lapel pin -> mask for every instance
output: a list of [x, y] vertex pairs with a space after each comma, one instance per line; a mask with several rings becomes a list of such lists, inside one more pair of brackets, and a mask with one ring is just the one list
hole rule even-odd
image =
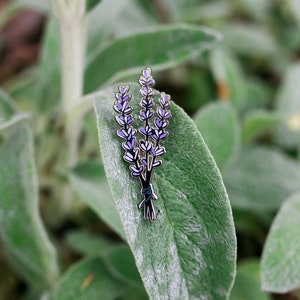
[[114, 108], [117, 113], [115, 118], [120, 127], [116, 134], [124, 140], [122, 146], [125, 152], [123, 158], [129, 165], [131, 176], [139, 178], [141, 186], [141, 193], [144, 198], [138, 205], [138, 209], [143, 209], [144, 215], [144, 219], [148, 219], [152, 222], [156, 220], [157, 216], [152, 199], [157, 200], [158, 198], [154, 191], [151, 181], [155, 168], [160, 166], [163, 162], [160, 158], [166, 151], [161, 142], [168, 137], [168, 133], [167, 128], [171, 114], [168, 109], [170, 105], [170, 95], [162, 92], [158, 100], [158, 104], [155, 111], [154, 96], [154, 92], [153, 87], [155, 82], [151, 74], [151, 68], [148, 67], [143, 70], [139, 79], [141, 100], [140, 101], [140, 109], [139, 119], [143, 122], [143, 126], [137, 129], [132, 128], [134, 120], [131, 114], [133, 110], [129, 103], [131, 99], [130, 87], [126, 85], [120, 85], [116, 94], [116, 100], [114, 104]]

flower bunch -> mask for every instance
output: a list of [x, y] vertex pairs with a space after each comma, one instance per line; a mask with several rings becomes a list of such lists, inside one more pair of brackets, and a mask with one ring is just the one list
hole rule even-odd
[[170, 105], [170, 95], [166, 94], [162, 92], [158, 100], [159, 104], [157, 108], [154, 122], [150, 122], [154, 115], [154, 92], [153, 87], [155, 82], [151, 74], [151, 68], [145, 68], [142, 72], [139, 81], [141, 87], [140, 89], [141, 99], [140, 104], [141, 108], [139, 118], [144, 124], [138, 130], [142, 137], [137, 143], [136, 135], [137, 131], [132, 126], [133, 122], [133, 118], [131, 114], [132, 109], [129, 103], [131, 96], [129, 93], [129, 86], [119, 86], [114, 107], [118, 114], [116, 118], [117, 123], [122, 127], [117, 131], [117, 135], [125, 140], [122, 144], [125, 153], [123, 157], [130, 165], [131, 175], [140, 179], [141, 187], [141, 193], [145, 198], [139, 203], [138, 207], [144, 209], [144, 218], [153, 221], [156, 219], [156, 212], [152, 200], [158, 198], [154, 192], [153, 187], [151, 183], [151, 179], [154, 168], [161, 165], [162, 161], [158, 158], [166, 152], [164, 147], [160, 146], [160, 142], [168, 136], [167, 128], [171, 114], [168, 109]]

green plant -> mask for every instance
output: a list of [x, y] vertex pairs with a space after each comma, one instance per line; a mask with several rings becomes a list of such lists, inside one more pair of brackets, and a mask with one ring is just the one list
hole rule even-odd
[[[294, 62], [300, 42], [298, 35], [300, 23], [295, 1], [286, 1], [285, 5], [268, 1], [192, 1], [94, 0], [52, 1], [16, 0], [1, 15], [0, 25], [23, 6], [36, 6], [48, 15], [39, 62], [36, 66], [8, 82], [0, 93], [0, 230], [6, 274], [24, 280], [26, 288], [24, 299], [223, 299], [271, 299], [269, 292], [297, 294], [300, 285], [299, 270], [299, 183], [300, 179], [299, 152], [299, 103], [298, 99], [299, 63]], [[130, 86], [132, 107], [137, 108], [141, 97], [136, 82], [141, 70], [149, 65], [158, 85], [153, 101], [157, 101], [161, 88], [172, 96], [171, 114], [162, 166], [156, 170], [152, 180], [153, 187], [160, 199], [154, 203], [159, 215], [153, 223], [146, 221], [137, 206], [142, 199], [139, 182], [131, 177], [118, 136], [114, 109], [115, 95], [122, 80]], [[139, 111], [135, 109], [132, 113], [137, 127], [142, 127], [138, 119]], [[239, 258], [236, 272], [236, 254]], [[277, 90], [281, 74], [283, 79]], [[237, 250], [236, 233], [239, 241]]]

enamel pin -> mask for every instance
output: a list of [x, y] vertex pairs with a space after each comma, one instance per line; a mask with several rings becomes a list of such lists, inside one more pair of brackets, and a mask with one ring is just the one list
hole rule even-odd
[[[154, 191], [151, 183], [151, 179], [155, 168], [163, 164], [159, 157], [166, 152], [165, 148], [161, 145], [161, 141], [168, 137], [167, 128], [171, 114], [168, 109], [170, 105], [170, 95], [166, 94], [162, 92], [158, 100], [158, 106], [155, 113], [154, 108], [154, 92], [153, 87], [155, 82], [151, 74], [151, 69], [148, 67], [143, 70], [139, 80], [141, 99], [140, 104], [141, 108], [139, 118], [143, 122], [143, 126], [137, 130], [132, 127], [134, 121], [131, 114], [133, 110], [129, 103], [131, 96], [129, 92], [129, 86], [120, 85], [116, 94], [116, 100], [114, 104], [114, 108], [117, 113], [116, 120], [121, 128], [117, 131], [117, 135], [123, 139], [122, 147], [125, 152], [123, 159], [130, 164], [129, 168], [131, 172], [131, 176], [139, 178], [141, 186], [141, 193], [144, 197], [137, 207], [144, 210], [144, 219], [149, 219], [152, 223], [157, 216], [152, 200], [158, 198]], [[138, 141], [137, 134], [142, 135]]]

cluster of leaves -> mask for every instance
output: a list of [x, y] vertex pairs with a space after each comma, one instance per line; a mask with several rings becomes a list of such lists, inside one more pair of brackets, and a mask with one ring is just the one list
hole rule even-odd
[[[70, 170], [65, 168], [66, 145], [60, 131], [61, 55], [58, 24], [43, 1], [17, 0], [15, 7], [27, 5], [36, 6], [49, 14], [38, 65], [10, 82], [0, 94], [0, 233], [6, 274], [18, 274], [26, 283], [26, 299], [36, 299], [42, 296], [57, 299], [198, 299], [270, 299], [270, 295], [262, 290], [275, 293], [292, 292], [300, 287], [299, 253], [300, 209], [300, 154], [300, 110], [297, 87], [300, 77], [298, 58], [300, 20], [298, 3], [291, 0], [283, 2], [241, 0], [237, 1], [204, 1], [182, 0], [159, 2], [119, 0], [87, 1], [86, 15], [87, 37], [84, 79], [84, 100], [69, 116], [85, 109], [89, 111], [83, 121], [78, 164]], [[157, 170], [152, 181], [159, 198], [156, 205], [160, 212], [156, 221], [151, 225], [144, 221], [137, 205], [141, 200], [139, 183], [131, 178], [118, 135], [113, 107], [118, 85], [108, 86], [120, 80], [136, 80], [144, 66], [151, 66], [158, 82], [177, 104], [172, 104], [168, 139], [165, 143], [164, 165]], [[72, 205], [67, 212], [62, 209], [64, 188], [68, 183], [74, 192]], [[139, 106], [140, 98], [138, 85], [130, 83], [133, 109]], [[236, 243], [235, 230], [239, 239], [237, 271], [235, 275]], [[99, 138], [102, 163], [99, 162], [97, 134]], [[132, 113], [138, 127], [139, 110]], [[160, 79], [158, 70], [170, 69]], [[89, 110], [93, 101], [96, 118]], [[200, 23], [218, 31], [196, 25]], [[0, 292], [7, 296], [5, 288]], [[159, 93], [153, 98], [158, 101]], [[42, 223], [39, 206], [43, 216]]]

